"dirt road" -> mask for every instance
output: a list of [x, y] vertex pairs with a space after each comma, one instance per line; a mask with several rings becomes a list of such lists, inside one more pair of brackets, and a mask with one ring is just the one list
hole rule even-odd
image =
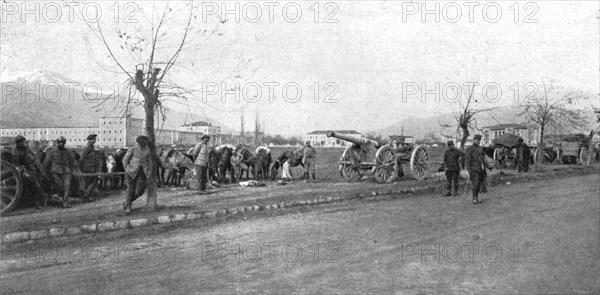
[[239, 215], [229, 222], [205, 226], [193, 224], [183, 228], [159, 228], [150, 236], [133, 233], [128, 236], [107, 234], [95, 237], [56, 241], [46, 246], [31, 244], [3, 250], [1, 291], [7, 294], [35, 294], [39, 293], [90, 294], [153, 293], [157, 294], [218, 293], [407, 293], [412, 294], [439, 293], [537, 293], [599, 293], [600, 190], [598, 186], [598, 174], [497, 187], [483, 197], [483, 204], [472, 205], [468, 198], [409, 195], [401, 198], [383, 197], [377, 200], [360, 199], [349, 202], [317, 206], [302, 212], [286, 209], [254, 215]]

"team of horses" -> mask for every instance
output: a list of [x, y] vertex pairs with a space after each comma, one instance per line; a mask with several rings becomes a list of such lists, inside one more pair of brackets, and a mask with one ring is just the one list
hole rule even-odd
[[[232, 183], [246, 179], [265, 180], [269, 179], [273, 180], [277, 177], [278, 169], [284, 164], [273, 160], [270, 150], [264, 147], [258, 147], [253, 151], [246, 147], [242, 147], [225, 144], [211, 147], [209, 153], [208, 172], [210, 181], [220, 183]], [[161, 148], [157, 153], [157, 186], [179, 186], [184, 184], [185, 180], [196, 176], [193, 155], [194, 147], [188, 149], [176, 148]], [[96, 163], [96, 172], [100, 173], [97, 187], [99, 190], [122, 189], [125, 185], [125, 180], [123, 159], [127, 152], [127, 148], [120, 148], [113, 151], [100, 149], [95, 151]], [[44, 162], [46, 155], [51, 147], [44, 148], [34, 144], [32, 149], [40, 163]], [[293, 151], [285, 151], [293, 168], [301, 164], [301, 155]], [[39, 180], [43, 187], [48, 188], [46, 192], [53, 192], [58, 191], [52, 181], [41, 175]], [[79, 197], [82, 193], [82, 177], [75, 177], [73, 184], [74, 192], [73, 197]], [[4, 147], [1, 151], [2, 159], [12, 163], [12, 148]], [[70, 149], [76, 161], [80, 159], [79, 153], [74, 149]]]

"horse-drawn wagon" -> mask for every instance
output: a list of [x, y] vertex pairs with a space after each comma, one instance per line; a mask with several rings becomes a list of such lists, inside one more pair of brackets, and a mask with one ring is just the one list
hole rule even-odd
[[395, 147], [389, 144], [381, 144], [375, 141], [364, 138], [359, 139], [349, 136], [340, 134], [333, 131], [327, 131], [326, 136], [337, 138], [354, 143], [345, 149], [339, 161], [339, 170], [342, 177], [348, 181], [357, 181], [361, 179], [364, 173], [369, 171], [379, 183], [390, 183], [404, 176], [401, 164], [409, 164], [413, 177], [418, 180], [422, 180], [426, 177], [429, 166], [429, 156], [427, 150], [424, 145], [408, 145], [400, 147]]
[[[577, 140], [577, 138], [572, 138], [569, 141], [570, 137], [565, 140], [560, 142], [556, 150], [558, 157], [562, 162], [564, 164], [585, 164], [588, 158], [588, 154], [591, 152], [597, 154], [598, 150], [593, 147], [590, 149], [585, 141], [588, 139], [582, 140]], [[595, 162], [597, 156], [593, 156], [593, 162]]]

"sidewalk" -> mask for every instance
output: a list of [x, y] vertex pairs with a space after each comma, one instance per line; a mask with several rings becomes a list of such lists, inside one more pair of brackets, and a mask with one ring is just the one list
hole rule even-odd
[[[33, 209], [19, 210], [1, 219], [3, 241], [6, 233], [39, 232], [39, 238], [53, 235], [51, 229], [62, 234], [70, 228], [81, 228], [75, 233], [103, 231], [100, 227], [104, 224], [105, 230], [134, 227], [133, 220], [147, 220], [140, 223], [161, 223], [186, 219], [194, 215], [212, 217], [220, 215], [234, 214], [238, 211], [251, 211], [301, 205], [309, 205], [351, 198], [368, 196], [428, 192], [441, 193], [445, 186], [440, 176], [421, 182], [406, 180], [384, 185], [369, 180], [353, 183], [342, 182], [332, 183], [312, 183], [294, 182], [284, 186], [277, 186], [273, 183], [268, 183], [266, 187], [242, 187], [236, 184], [227, 185], [211, 190], [205, 196], [182, 188], [163, 188], [158, 191], [159, 208], [152, 212], [142, 212], [146, 197], [144, 196], [134, 203], [132, 214], [125, 214], [122, 208], [123, 192], [110, 195], [92, 203], [80, 203], [69, 209], [50, 207], [42, 212]], [[490, 176], [491, 186], [503, 185], [507, 182], [530, 181], [540, 177], [549, 178], [598, 172], [598, 167], [585, 169], [563, 166], [561, 167], [550, 167], [548, 171], [516, 175], [508, 171], [493, 171]]]

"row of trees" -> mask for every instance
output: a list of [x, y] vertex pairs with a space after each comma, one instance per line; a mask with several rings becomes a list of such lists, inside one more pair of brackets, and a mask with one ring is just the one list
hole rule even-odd
[[[589, 94], [579, 90], [567, 90], [553, 82], [548, 86], [543, 82], [543, 93], [539, 96], [529, 100], [522, 106], [520, 111], [516, 116], [525, 120], [527, 124], [539, 129], [539, 137], [537, 151], [541, 153], [545, 145], [544, 140], [547, 129], [550, 127], [557, 130], [570, 130], [575, 129], [579, 130], [591, 127], [590, 123], [584, 114], [583, 110], [573, 105], [580, 103], [586, 103], [592, 101]], [[454, 113], [455, 117], [455, 124], [440, 124], [444, 127], [455, 127], [457, 133], [462, 135], [460, 148], [464, 149], [465, 143], [470, 134], [470, 130], [476, 130], [476, 118], [479, 114], [486, 113], [491, 114], [491, 112], [498, 108], [481, 108], [473, 107], [472, 103], [474, 100], [471, 95], [466, 102], [460, 102], [460, 109]], [[588, 146], [592, 147], [592, 139], [594, 134], [600, 131], [599, 126], [592, 126], [587, 140]], [[591, 124], [600, 125], [600, 110], [590, 105], [594, 110], [598, 117], [598, 122]], [[589, 152], [588, 159], [584, 165], [590, 165], [594, 153]], [[543, 157], [539, 154], [535, 166], [539, 169]]]

